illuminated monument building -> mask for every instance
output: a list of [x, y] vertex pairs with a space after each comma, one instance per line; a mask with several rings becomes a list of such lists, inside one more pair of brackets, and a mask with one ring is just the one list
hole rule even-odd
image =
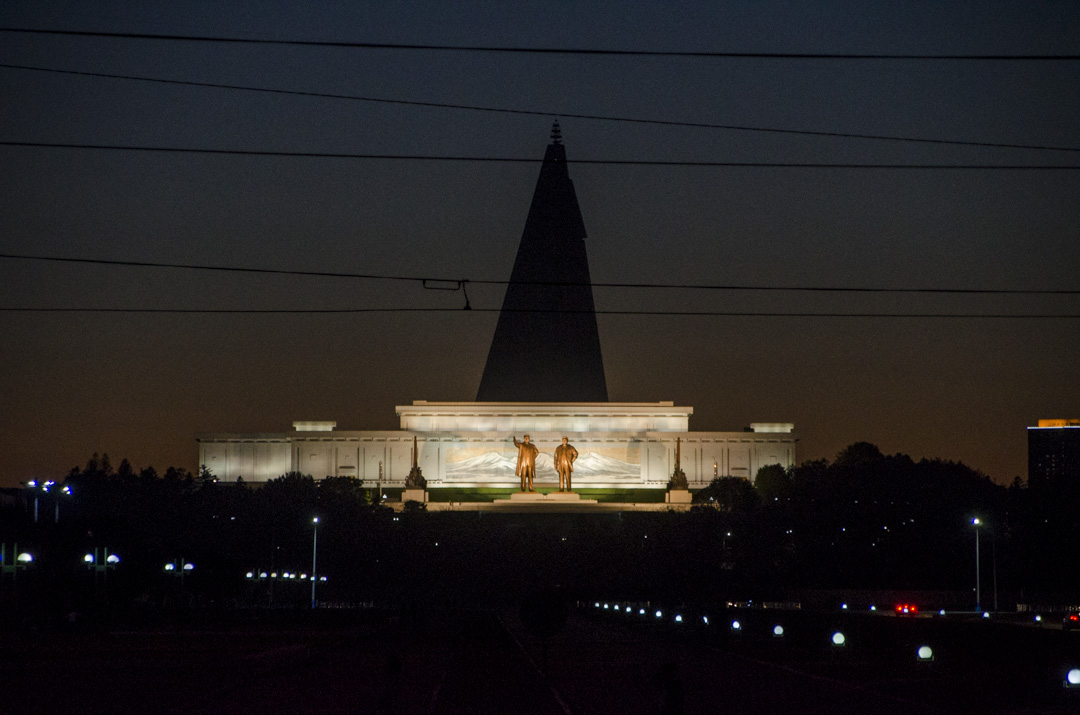
[[1056, 491], [1064, 487], [1076, 488], [1080, 487], [1080, 419], [1040, 419], [1037, 426], [1027, 428], [1028, 440], [1028, 486], [1034, 490]]
[[[422, 473], [430, 508], [469, 508], [439, 500], [439, 489], [462, 488], [519, 487], [515, 470], [519, 454], [511, 438], [529, 434], [539, 453], [535, 460], [535, 488], [566, 506], [579, 495], [555, 493], [559, 483], [552, 457], [565, 436], [579, 454], [573, 466], [573, 491], [649, 489], [664, 494], [674, 473], [685, 474], [687, 488], [704, 488], [714, 476], [734, 476], [752, 479], [761, 465], [794, 465], [796, 437], [788, 423], [757, 423], [737, 432], [690, 432], [688, 420], [694, 408], [666, 403], [609, 403], [585, 244], [586, 232], [556, 122], [541, 169], [475, 402], [429, 402], [421, 400], [396, 407], [401, 431], [335, 431], [335, 422], [294, 422], [295, 432], [267, 434], [200, 434], [200, 462], [223, 481], [265, 482], [292, 470], [316, 476], [349, 476], [386, 487], [416, 486], [408, 475]], [[521, 506], [534, 495], [519, 494], [478, 507]], [[662, 499], [652, 499], [653, 506], [666, 507]]]

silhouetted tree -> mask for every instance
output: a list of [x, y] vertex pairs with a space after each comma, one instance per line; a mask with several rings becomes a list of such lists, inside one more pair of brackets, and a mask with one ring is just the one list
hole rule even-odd
[[779, 464], [764, 465], [759, 469], [754, 481], [754, 486], [763, 501], [768, 502], [778, 501], [782, 499], [786, 500], [791, 495], [792, 481], [789, 471]]
[[694, 501], [702, 504], [711, 506], [723, 512], [733, 512], [737, 514], [751, 513], [760, 506], [760, 497], [748, 480], [737, 477], [717, 477], [712, 480], [708, 486], [695, 494]]

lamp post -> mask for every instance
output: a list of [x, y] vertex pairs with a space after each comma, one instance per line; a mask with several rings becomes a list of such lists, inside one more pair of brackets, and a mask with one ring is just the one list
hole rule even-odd
[[976, 538], [975, 549], [976, 593], [976, 612], [981, 612], [981, 593], [980, 570], [979, 547], [979, 527], [983, 524], [978, 517], [974, 517], [972, 523], [975, 527]]
[[33, 564], [34, 558], [30, 552], [19, 552], [18, 544], [14, 543], [9, 552], [7, 544], [0, 544], [0, 594], [3, 593], [2, 575], [10, 573], [12, 577], [12, 588], [14, 600], [14, 606], [17, 612], [19, 605], [19, 594], [17, 576], [19, 571], [25, 569]]
[[70, 486], [65, 485], [56, 495], [54, 502], [54, 524], [59, 522], [59, 506], [62, 495], [70, 496], [72, 494]]
[[311, 608], [314, 609], [316, 605], [316, 595], [315, 591], [317, 576], [316, 566], [317, 564], [317, 532], [319, 517], [313, 517], [313, 547], [312, 564], [311, 587]]
[[59, 505], [61, 496], [70, 496], [72, 492], [70, 486], [64, 486], [55, 491], [51, 491], [52, 487], [56, 486], [56, 482], [49, 480], [40, 483], [36, 480], [32, 480], [24, 483], [24, 486], [29, 489], [33, 497], [33, 520], [35, 524], [39, 522], [40, 501], [43, 495], [52, 495], [54, 499], [54, 523], [58, 523], [59, 517]]
[[998, 603], [997, 575], [996, 564], [996, 535], [992, 535], [992, 554], [993, 576], [993, 605], [995, 613], [999, 610]]
[[15, 584], [18, 571], [27, 568], [34, 560], [33, 556], [28, 552], [19, 552], [17, 543], [14, 543], [9, 554], [7, 544], [0, 544], [0, 574], [5, 574], [10, 573]]
[[195, 565], [181, 557], [181, 558], [165, 564], [164, 570], [167, 574], [175, 576], [179, 578], [181, 592], [183, 592], [185, 575], [194, 570]]
[[98, 580], [98, 575], [100, 573], [107, 589], [107, 575], [108, 571], [114, 569], [120, 562], [120, 557], [114, 553], [110, 553], [107, 547], [94, 547], [93, 552], [87, 554], [83, 557], [83, 561], [89, 571], [93, 571], [95, 578], [95, 588]]

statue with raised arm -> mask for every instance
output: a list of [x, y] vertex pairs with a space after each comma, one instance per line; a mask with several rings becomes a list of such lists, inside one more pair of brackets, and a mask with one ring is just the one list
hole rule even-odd
[[555, 449], [554, 456], [554, 466], [559, 475], [559, 491], [571, 491], [571, 477], [573, 470], [573, 464], [578, 456], [578, 452], [572, 445], [568, 444], [568, 438], [564, 436], [562, 439], [562, 444]]
[[521, 492], [533, 492], [533, 482], [535, 474], [535, 461], [539, 451], [535, 445], [530, 443], [530, 436], [526, 433], [523, 438], [523, 442], [518, 442], [516, 436], [512, 436], [513, 443], [518, 449], [518, 459], [515, 474], [521, 478]]

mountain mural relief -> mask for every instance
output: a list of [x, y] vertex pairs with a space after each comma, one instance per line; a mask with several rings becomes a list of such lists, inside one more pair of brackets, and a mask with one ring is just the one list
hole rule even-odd
[[[517, 451], [489, 451], [473, 457], [453, 461], [454, 454], [452, 449], [448, 454], [445, 472], [445, 481], [496, 482], [514, 481], [517, 458]], [[590, 451], [584, 451], [574, 463], [574, 478], [592, 481], [603, 481], [638, 480], [640, 476], [640, 465]], [[558, 481], [558, 476], [554, 466], [552, 453], [542, 451], [536, 459], [536, 481]]]

